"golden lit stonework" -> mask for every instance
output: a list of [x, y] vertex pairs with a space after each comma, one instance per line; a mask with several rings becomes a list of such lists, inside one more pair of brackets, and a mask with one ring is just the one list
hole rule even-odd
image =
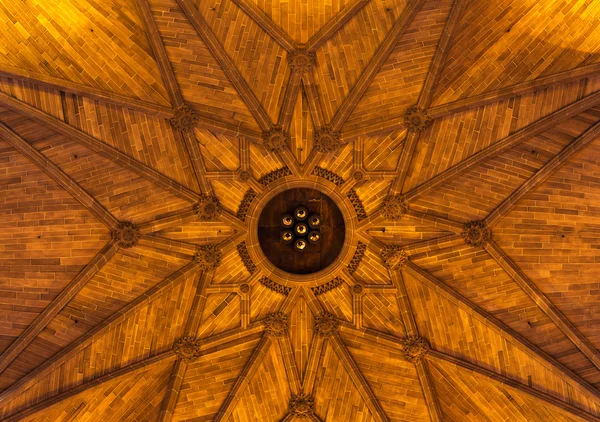
[[315, 132], [314, 142], [314, 146], [316, 150], [322, 153], [328, 153], [336, 151], [341, 145], [340, 134], [337, 132], [332, 131], [329, 127], [323, 127]]
[[317, 315], [314, 321], [314, 328], [316, 333], [320, 336], [324, 337], [328, 337], [336, 333], [339, 326], [339, 322], [335, 316], [328, 312], [324, 311]]
[[289, 404], [289, 412], [297, 418], [307, 418], [315, 413], [314, 404], [314, 399], [307, 394], [303, 393], [297, 394], [292, 394]]
[[408, 207], [404, 201], [401, 195], [389, 195], [384, 201], [381, 210], [382, 215], [389, 220], [397, 221], [405, 215], [408, 210]]
[[177, 109], [175, 115], [169, 120], [174, 129], [185, 132], [191, 130], [197, 125], [199, 118], [197, 114], [192, 107], [188, 105], [184, 105]]
[[194, 211], [198, 217], [200, 221], [211, 221], [215, 220], [219, 218], [221, 212], [221, 208], [220, 204], [218, 200], [215, 196], [209, 195], [202, 195], [194, 206]]
[[209, 244], [207, 245], [203, 245], [199, 247], [194, 259], [200, 269], [209, 271], [216, 269], [220, 265], [222, 258], [222, 254], [216, 245]]
[[400, 270], [407, 259], [406, 253], [401, 247], [397, 246], [387, 246], [381, 251], [380, 255], [386, 267], [391, 270]]
[[304, 73], [309, 72], [315, 64], [315, 54], [307, 52], [303, 50], [297, 50], [289, 55], [288, 60], [290, 68], [293, 72]]
[[139, 229], [136, 225], [131, 222], [124, 221], [118, 223], [116, 227], [111, 231], [112, 238], [120, 247], [125, 249], [130, 248], [136, 245], [141, 237], [141, 234]]
[[473, 222], [466, 223], [462, 232], [462, 235], [466, 243], [470, 245], [476, 247], [484, 246], [490, 238], [491, 234], [489, 229], [483, 221], [471, 221]]
[[427, 110], [414, 106], [406, 111], [404, 119], [405, 125], [409, 131], [420, 132], [428, 128], [433, 123], [433, 119]]
[[425, 339], [421, 337], [417, 336], [409, 336], [404, 339], [401, 342], [406, 359], [413, 363], [418, 362], [425, 356], [429, 353], [429, 345]]
[[274, 127], [273, 129], [263, 132], [261, 139], [263, 145], [267, 151], [275, 153], [282, 152], [288, 145], [289, 141], [288, 136], [282, 129], [278, 127]]
[[600, 247], [600, 23], [600, 0], [0, 0], [0, 421], [89, 421], [339, 422], [372, 421], [600, 422]]
[[201, 349], [201, 340], [194, 336], [186, 336], [177, 340], [173, 346], [173, 350], [178, 357], [188, 363], [195, 361], [201, 354], [200, 347]]
[[267, 314], [263, 322], [265, 328], [265, 332], [269, 335], [275, 337], [280, 337], [288, 334], [289, 326], [289, 319], [288, 315], [282, 312], [273, 312]]

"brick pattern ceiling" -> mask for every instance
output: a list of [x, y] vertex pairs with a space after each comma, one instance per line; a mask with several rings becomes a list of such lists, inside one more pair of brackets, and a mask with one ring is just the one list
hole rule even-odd
[[[589, 0], [344, 0], [2, 0], [0, 8], [0, 418], [6, 421], [323, 421], [600, 421], [600, 2]], [[277, 187], [293, 183], [318, 186], [346, 204], [352, 235], [340, 265], [311, 282], [284, 281], [258, 260], [251, 227], [255, 208]]]

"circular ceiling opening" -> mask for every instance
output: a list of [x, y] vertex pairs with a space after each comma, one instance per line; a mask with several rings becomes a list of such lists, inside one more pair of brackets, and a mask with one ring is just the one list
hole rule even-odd
[[343, 247], [345, 236], [345, 223], [341, 212], [333, 200], [323, 193], [309, 188], [296, 188], [287, 190], [277, 195], [266, 204], [261, 213], [258, 224], [258, 237], [260, 246], [264, 254], [271, 263], [281, 270], [294, 274], [311, 274], [326, 268], [336, 259]]

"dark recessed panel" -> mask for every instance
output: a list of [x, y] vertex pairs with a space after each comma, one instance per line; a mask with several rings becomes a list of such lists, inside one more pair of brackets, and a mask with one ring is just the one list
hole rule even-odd
[[[322, 270], [331, 264], [338, 256], [343, 246], [345, 234], [345, 226], [342, 214], [336, 204], [326, 195], [316, 190], [307, 188], [289, 189], [276, 196], [267, 203], [260, 216], [258, 228], [258, 234], [260, 245], [265, 255], [272, 264], [284, 271], [295, 274], [310, 274]], [[295, 209], [301, 206], [308, 208], [309, 214], [319, 214], [321, 219], [320, 232], [321, 238], [318, 243], [311, 243], [302, 251], [295, 250], [294, 242], [285, 242], [280, 235], [285, 228], [282, 226], [281, 219], [284, 214], [293, 214]]]

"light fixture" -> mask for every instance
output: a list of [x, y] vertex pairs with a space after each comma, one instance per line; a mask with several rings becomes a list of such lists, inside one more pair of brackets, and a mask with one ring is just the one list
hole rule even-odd
[[307, 243], [304, 239], [300, 238], [301, 239], [297, 239], [295, 243], [295, 248], [300, 251], [304, 250], [306, 248], [307, 244]]
[[281, 218], [281, 222], [284, 227], [291, 227], [294, 223], [294, 219], [292, 215], [290, 214], [284, 214]]
[[280, 239], [285, 243], [290, 243], [294, 242], [294, 247], [296, 251], [302, 251], [307, 248], [310, 244], [314, 244], [320, 242], [321, 238], [320, 227], [322, 223], [321, 216], [317, 213], [310, 213], [307, 207], [302, 205], [295, 208], [293, 213], [284, 213], [280, 218], [280, 222], [283, 228], [280, 234]]
[[306, 207], [302, 206], [296, 208], [294, 213], [297, 220], [303, 221], [307, 218], [308, 214], [308, 210]]
[[293, 234], [291, 230], [285, 230], [281, 232], [281, 237], [284, 242], [287, 243], [291, 242], [294, 238]]

